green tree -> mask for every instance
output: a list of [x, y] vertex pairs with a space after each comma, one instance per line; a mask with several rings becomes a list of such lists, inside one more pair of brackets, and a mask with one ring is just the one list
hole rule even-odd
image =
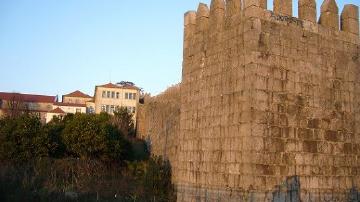
[[48, 148], [49, 156], [55, 158], [61, 158], [65, 156], [66, 148], [62, 138], [62, 133], [65, 127], [65, 121], [59, 118], [55, 117], [54, 117], [51, 122], [44, 126], [44, 130], [47, 135], [48, 135], [49, 141]]
[[6, 117], [0, 120], [0, 158], [4, 160], [8, 160], [23, 161], [33, 159], [39, 157], [48, 156], [48, 146], [49, 140], [47, 136], [42, 127], [41, 122], [39, 117], [27, 114], [24, 114], [16, 117]]
[[120, 132], [126, 136], [134, 137], [135, 135], [135, 130], [133, 118], [132, 112], [131, 114], [126, 107], [120, 107], [114, 112], [114, 116], [112, 118], [112, 123], [117, 127]]
[[115, 127], [110, 124], [110, 116], [105, 114], [96, 115], [92, 114], [75, 114], [72, 118], [65, 119], [65, 127], [62, 133], [62, 138], [67, 150], [70, 155], [83, 158], [99, 158], [105, 160], [125, 160], [129, 158], [131, 147], [130, 143], [126, 140], [123, 137]]

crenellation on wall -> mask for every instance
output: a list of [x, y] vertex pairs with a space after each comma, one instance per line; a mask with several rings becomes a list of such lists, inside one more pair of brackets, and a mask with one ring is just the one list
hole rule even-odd
[[358, 6], [348, 4], [346, 5], [345, 5], [341, 14], [341, 30], [347, 32], [354, 34], [358, 36], [359, 34], [359, 10]]
[[[337, 35], [347, 35], [348, 37], [340, 36], [345, 40], [350, 40], [355, 41], [355, 44], [359, 39], [359, 34], [355, 31], [359, 30], [359, 26], [358, 19], [358, 15], [355, 14], [356, 18], [344, 17], [340, 18], [348, 19], [344, 21], [344, 26], [349, 28], [341, 29], [339, 31], [339, 10], [335, 1], [336, 0], [325, 0], [321, 7], [321, 11], [320, 18], [318, 24], [316, 21], [316, 4], [315, 0], [299, 0], [298, 3], [299, 18], [291, 17], [292, 7], [287, 5], [291, 3], [280, 1], [274, 1], [274, 11], [270, 11], [260, 6], [256, 2], [249, 1], [249, 6], [245, 7], [245, 16], [258, 18], [272, 21], [277, 22], [282, 24], [295, 25], [309, 31], [318, 32], [318, 30], [324, 29]], [[353, 5], [344, 5], [344, 12], [354, 13], [357, 12], [357, 7]], [[281, 8], [285, 8], [289, 8], [288, 13], [280, 12]], [[342, 34], [345, 32], [346, 34]]]
[[319, 23], [320, 24], [325, 27], [328, 28], [336, 30], [339, 30], [339, 10], [335, 0], [324, 0], [323, 4], [321, 6], [321, 12], [320, 16]]
[[267, 9], [267, 0], [242, 0], [243, 6], [244, 4], [244, 9], [246, 9], [250, 7], [258, 7], [263, 9]]
[[275, 14], [277, 14], [287, 16], [292, 16], [292, 0], [273, 0], [273, 10]]
[[225, 1], [223, 0], [211, 0], [210, 7], [210, 16], [215, 15], [213, 16], [220, 15], [224, 15], [225, 13]]
[[199, 32], [204, 31], [208, 29], [208, 24], [210, 13], [210, 11], [207, 5], [203, 3], [200, 3], [198, 6], [197, 12], [196, 15], [196, 31]]
[[232, 17], [238, 15], [240, 15], [242, 7], [241, 2], [242, 1], [234, 0], [226, 0], [226, 16], [228, 17]]
[[189, 57], [189, 49], [188, 51], [192, 38], [193, 34], [194, 35], [196, 28], [196, 12], [194, 11], [188, 11], [184, 16], [184, 57]]
[[[350, 191], [360, 186], [359, 168], [360, 144], [360, 87], [360, 44], [359, 35], [354, 33], [348, 22], [358, 19], [357, 6], [345, 6], [342, 15], [341, 30], [335, 25], [339, 23], [336, 1], [326, 0], [323, 5], [320, 25], [316, 21], [316, 5], [314, 0], [299, 0], [299, 18], [266, 10], [261, 0], [229, 1], [213, 0], [210, 11], [205, 4], [200, 4], [196, 13], [190, 12], [185, 15], [184, 55], [182, 81], [177, 93], [165, 93], [165, 97], [160, 96], [154, 99], [153, 120], [159, 113], [162, 120], [173, 110], [178, 109], [178, 131], [173, 131], [174, 135], [168, 136], [172, 146], [176, 142], [176, 149], [170, 149], [174, 166], [174, 181], [178, 188], [178, 200], [190, 201], [194, 200], [207, 201], [211, 200], [230, 201], [248, 200], [265, 201], [276, 201], [291, 196], [303, 201], [318, 200], [329, 200], [346, 201], [349, 197]], [[164, 151], [164, 136], [153, 135], [158, 145], [155, 154]], [[165, 125], [161, 123], [155, 127], [159, 129]]]
[[316, 1], [314, 0], [299, 0], [298, 3], [298, 11], [299, 19], [309, 21], [315, 23], [316, 23], [317, 16], [316, 9]]

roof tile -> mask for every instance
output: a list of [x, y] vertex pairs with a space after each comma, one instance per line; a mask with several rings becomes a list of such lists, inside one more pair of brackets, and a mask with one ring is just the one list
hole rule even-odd
[[107, 83], [109, 84], [100, 85], [96, 87], [112, 88], [128, 89], [139, 90], [139, 88], [135, 86], [128, 85], [124, 86], [118, 85], [111, 83]]
[[92, 97], [78, 90], [77, 90], [73, 92], [65, 95], [62, 96], [64, 97], [73, 97], [88, 98], [92, 98]]
[[44, 103], [52, 103], [56, 102], [57, 97], [55, 96], [38, 95], [30, 94], [12, 93], [4, 92], [0, 92], [0, 99], [5, 100], [11, 100], [25, 102]]
[[58, 107], [57, 108], [49, 112], [50, 113], [64, 114], [66, 113], [61, 109]]

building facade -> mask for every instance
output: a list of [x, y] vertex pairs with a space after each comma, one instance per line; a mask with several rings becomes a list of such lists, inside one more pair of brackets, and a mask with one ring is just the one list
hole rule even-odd
[[95, 89], [94, 101], [95, 105], [95, 113], [106, 112], [110, 114], [113, 114], [115, 110], [121, 107], [127, 108], [129, 112], [133, 113], [134, 120], [136, 120], [137, 111], [137, 107], [139, 102], [139, 98], [140, 90], [139, 88], [133, 85], [125, 85], [109, 83], [108, 84], [96, 86]]
[[110, 83], [103, 85], [96, 86], [95, 89], [94, 98], [78, 90], [62, 96], [62, 102], [58, 102], [57, 96], [34, 95], [28, 94], [12, 93], [0, 92], [0, 116], [7, 114], [13, 115], [28, 112], [40, 114], [39, 115], [42, 121], [48, 123], [56, 116], [62, 117], [67, 114], [83, 113], [94, 114], [94, 113], [98, 114], [102, 112], [113, 114], [115, 110], [119, 109], [121, 107], [127, 108], [129, 112], [133, 114], [134, 123], [136, 123], [136, 119], [140, 94], [140, 89], [130, 82], [121, 82], [116, 84]]
[[62, 117], [67, 114], [84, 113], [88, 113], [88, 111], [86, 103], [92, 100], [92, 97], [78, 90], [71, 93], [62, 96], [62, 102], [57, 102], [53, 104], [52, 111], [49, 112], [46, 116], [46, 123], [50, 122], [53, 118], [54, 116], [61, 117]]
[[13, 93], [5, 92], [0, 92], [0, 116], [6, 115], [10, 115], [10, 116], [19, 114], [24, 113], [31, 113], [39, 115], [39, 116], [44, 123], [46, 119], [46, 113], [53, 110], [53, 104], [57, 101], [57, 97], [55, 96], [38, 95], [30, 94]]
[[62, 117], [67, 114], [86, 113], [87, 113], [87, 108], [85, 104], [82, 104], [68, 103], [57, 102], [53, 104], [53, 110], [49, 112], [46, 116], [46, 123], [50, 122], [53, 118], [55, 116]]
[[47, 113], [46, 114], [46, 123], [48, 123], [55, 117], [57, 117], [61, 119], [67, 114], [60, 108], [58, 107], [54, 109]]
[[59, 108], [65, 112], [66, 113], [73, 113], [71, 114], [80, 113], [87, 113], [86, 105], [84, 104], [77, 104], [67, 103], [63, 103], [59, 102], [61, 103], [54, 103], [53, 108], [54, 109]]
[[81, 104], [85, 105], [86, 103], [87, 102], [93, 99], [94, 98], [78, 90], [73, 92], [62, 96], [62, 101], [63, 103], [76, 104]]

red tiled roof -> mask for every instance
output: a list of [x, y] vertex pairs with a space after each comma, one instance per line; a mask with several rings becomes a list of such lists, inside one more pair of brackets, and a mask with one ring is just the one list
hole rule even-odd
[[111, 83], [107, 83], [109, 84], [100, 85], [96, 87], [112, 88], [128, 89], [139, 90], [139, 88], [135, 86], [128, 85], [124, 86], [118, 85]]
[[63, 106], [78, 107], [86, 107], [86, 105], [84, 104], [68, 103], [56, 102], [58, 103], [54, 103], [54, 106]]
[[4, 92], [0, 92], [0, 99], [9, 101], [10, 100], [25, 102], [44, 103], [54, 103], [56, 100], [56, 96], [37, 95], [30, 94], [12, 93]]
[[75, 91], [71, 93], [64, 95], [62, 96], [65, 97], [73, 97], [88, 98], [92, 98], [92, 97], [78, 90], [76, 91]]
[[66, 113], [61, 109], [58, 107], [57, 108], [49, 112], [50, 113], [64, 114]]
[[[49, 111], [45, 110], [31, 110], [21, 109], [18, 111], [33, 113], [49, 113]], [[0, 108], [0, 111], [6, 112], [10, 112], [11, 110], [10, 109], [6, 109], [2, 108], [1, 110]]]

